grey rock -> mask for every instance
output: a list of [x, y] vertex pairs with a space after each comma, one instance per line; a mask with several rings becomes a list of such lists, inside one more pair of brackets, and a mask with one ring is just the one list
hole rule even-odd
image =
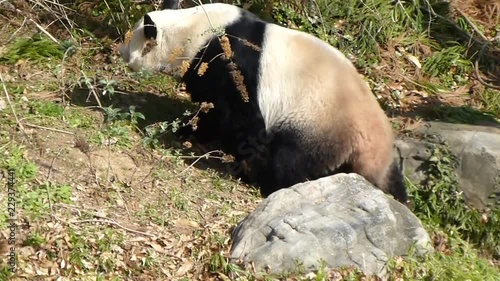
[[431, 157], [430, 149], [434, 144], [431, 142], [409, 138], [395, 140], [395, 147], [397, 151], [397, 155], [403, 159], [403, 170], [405, 175], [411, 180], [416, 183], [421, 183], [425, 181], [427, 177], [426, 174], [428, 168], [426, 161]]
[[[458, 159], [458, 166], [455, 171], [460, 188], [463, 192], [464, 198], [469, 206], [475, 207], [481, 209], [489, 205], [494, 205], [499, 203], [500, 199], [500, 127], [456, 124], [437, 122], [428, 122], [415, 129], [413, 133], [424, 135], [435, 135], [441, 137], [445, 142], [449, 144], [451, 151]], [[430, 155], [428, 149], [433, 143], [432, 141], [422, 141], [414, 139], [405, 139], [396, 141], [396, 145], [405, 161], [404, 162], [405, 174], [411, 179], [418, 182], [425, 179], [424, 171], [426, 170], [425, 162]]]
[[390, 256], [405, 255], [412, 245], [416, 246], [417, 253], [422, 254], [432, 250], [429, 237], [418, 218], [405, 206], [388, 196], [357, 174], [338, 174], [316, 180], [297, 184], [289, 188], [279, 190], [269, 196], [248, 216], [236, 227], [232, 234], [233, 243], [231, 251], [231, 262], [246, 265], [252, 264], [257, 272], [282, 273], [295, 272], [299, 267], [309, 272], [318, 268], [322, 261], [330, 268], [337, 268], [345, 266], [355, 266], [369, 274], [384, 275], [384, 265]]

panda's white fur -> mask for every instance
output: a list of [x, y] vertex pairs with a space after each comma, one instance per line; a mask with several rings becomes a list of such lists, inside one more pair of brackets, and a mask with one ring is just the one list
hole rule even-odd
[[[147, 69], [155, 71], [159, 71], [162, 67], [167, 67], [166, 72], [175, 76], [179, 77], [177, 70], [183, 60], [193, 58], [204, 44], [221, 28], [236, 20], [239, 16], [237, 7], [219, 4], [215, 5], [209, 5], [197, 6], [189, 9], [153, 11], [147, 14], [153, 21], [158, 29], [158, 36], [155, 41], [159, 45], [150, 52], [147, 56], [142, 56], [142, 52], [145, 42], [144, 31], [144, 18], [139, 21], [135, 26], [129, 44], [123, 44], [118, 46], [118, 50], [123, 58], [134, 72], [143, 69]], [[168, 58], [178, 49], [182, 49], [182, 53], [177, 54], [175, 61]]]
[[[216, 131], [229, 153], [236, 154], [236, 159], [253, 170], [266, 195], [277, 189], [289, 186], [295, 183], [341, 172], [354, 172], [361, 175], [385, 192], [390, 193], [401, 202], [407, 202], [407, 196], [400, 171], [393, 157], [393, 132], [387, 118], [368, 86], [351, 63], [340, 51], [312, 35], [265, 22], [250, 13], [232, 5], [216, 3], [186, 9], [162, 10], [148, 13], [144, 18], [155, 26], [144, 27], [144, 19], [135, 26], [131, 40], [119, 47], [120, 54], [134, 71], [144, 69], [166, 72], [184, 81], [194, 101], [209, 101], [215, 104], [214, 114], [206, 116], [205, 132]], [[217, 41], [225, 31], [230, 40], [235, 62], [241, 70], [250, 98], [248, 104], [241, 99], [234, 85], [230, 85], [228, 71], [224, 68], [223, 51]], [[208, 62], [208, 75], [198, 77], [195, 72], [201, 61]], [[145, 48], [150, 52], [142, 53], [146, 45], [152, 43], [145, 35], [154, 36], [156, 44]], [[190, 62], [190, 71], [181, 71], [183, 59]], [[249, 46], [257, 46], [258, 51]]]

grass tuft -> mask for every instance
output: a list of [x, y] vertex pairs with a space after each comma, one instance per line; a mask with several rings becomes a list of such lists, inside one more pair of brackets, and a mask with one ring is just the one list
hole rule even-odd
[[39, 63], [54, 60], [60, 61], [63, 57], [63, 49], [51, 40], [41, 34], [37, 34], [29, 38], [19, 38], [11, 45], [7, 49], [0, 59], [0, 62], [11, 64], [14, 64], [21, 60], [32, 61], [30, 62]]

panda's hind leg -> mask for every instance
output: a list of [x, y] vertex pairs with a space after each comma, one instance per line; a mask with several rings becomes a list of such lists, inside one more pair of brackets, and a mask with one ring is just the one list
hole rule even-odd
[[285, 132], [275, 133], [268, 147], [269, 153], [266, 167], [260, 169], [260, 174], [259, 183], [262, 195], [266, 197], [272, 193], [282, 188], [286, 188], [298, 183], [304, 182], [308, 180], [314, 180], [328, 174], [328, 171], [321, 166], [322, 161], [318, 161], [309, 150], [304, 149], [304, 146], [299, 144], [297, 136], [292, 133]]
[[373, 184], [378, 188], [384, 192], [390, 194], [398, 201], [404, 204], [408, 204], [408, 196], [404, 182], [404, 177], [397, 164], [397, 163], [393, 157], [392, 151], [386, 150], [388, 151], [379, 150], [381, 151], [370, 151], [359, 155], [353, 165], [353, 172], [357, 173]]
[[394, 196], [395, 199], [404, 204], [408, 204], [409, 202], [407, 191], [404, 182], [404, 177], [402, 172], [398, 166], [397, 161], [393, 161], [388, 170], [385, 179], [384, 183], [385, 187], [384, 187], [390, 194]]

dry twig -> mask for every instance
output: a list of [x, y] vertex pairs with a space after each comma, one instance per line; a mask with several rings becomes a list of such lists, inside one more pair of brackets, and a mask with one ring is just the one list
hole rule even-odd
[[26, 137], [28, 136], [24, 129], [23, 124], [21, 123], [11, 102], [9, 93], [8, 93], [5, 82], [1, 73], [0, 74], [0, 81], [2, 82], [3, 90], [10, 108], [15, 118], [16, 122], [16, 123], [19, 128], [23, 133]]
[[155, 237], [155, 235], [140, 231], [129, 228], [122, 225], [117, 222], [112, 220], [108, 218], [109, 219], [102, 219], [86, 220], [72, 221], [68, 223], [72, 224], [89, 223], [100, 223], [117, 226], [118, 227], [124, 230], [132, 233], [146, 236], [151, 237]]
[[23, 124], [28, 127], [30, 127], [40, 129], [56, 132], [70, 135], [74, 135], [75, 134], [71, 132], [58, 129], [46, 127], [32, 124], [28, 123]]
[[126, 227], [115, 221], [107, 217], [90, 212], [85, 210], [81, 210], [76, 206], [60, 203], [58, 203], [53, 206], [60, 207], [71, 209], [77, 212], [80, 217], [82, 212], [93, 216], [99, 219], [95, 219], [82, 220], [72, 221], [67, 222], [71, 224], [88, 223], [102, 223], [116, 226], [126, 231], [133, 233], [150, 237], [155, 237], [156, 235], [136, 230]]
[[198, 158], [185, 169], [178, 174], [177, 176], [179, 176], [183, 174], [192, 167], [203, 158], [208, 159], [208, 158], [217, 159], [223, 160], [224, 158], [221, 156], [211, 156], [211, 154], [218, 153], [223, 154], [223, 152], [219, 150], [212, 150], [214, 151], [210, 151], [200, 156], [178, 156], [181, 158], [192, 158], [196, 157]]

